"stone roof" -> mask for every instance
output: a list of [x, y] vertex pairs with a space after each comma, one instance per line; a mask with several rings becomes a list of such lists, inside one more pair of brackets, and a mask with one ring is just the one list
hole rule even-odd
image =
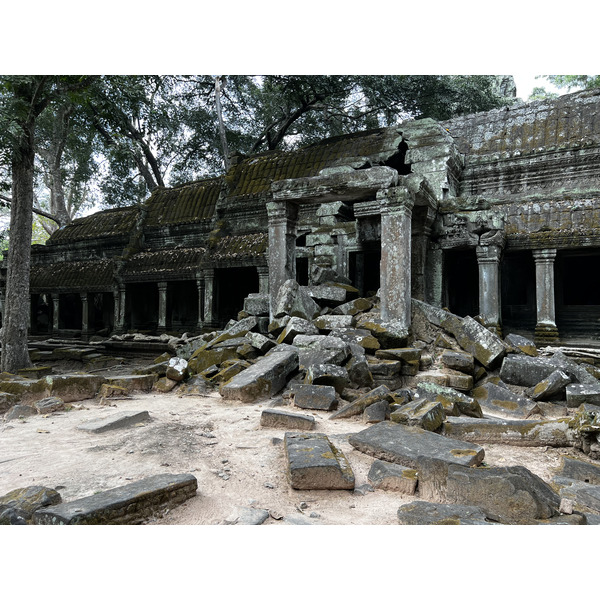
[[268, 246], [268, 233], [255, 233], [251, 234], [224, 237], [214, 244], [210, 252], [210, 256], [211, 260], [237, 260], [262, 257], [265, 256]]
[[196, 272], [206, 260], [207, 249], [196, 247], [194, 248], [175, 248], [163, 250], [139, 252], [126, 261], [120, 275], [126, 280], [147, 279], [150, 274], [154, 280], [169, 279], [176, 276], [180, 277], [186, 275], [190, 278], [194, 278]]
[[114, 261], [107, 259], [102, 260], [65, 262], [58, 262], [48, 265], [40, 265], [32, 264], [30, 284], [32, 293], [38, 293], [56, 290], [65, 293], [72, 291], [77, 292], [84, 290], [92, 292], [107, 291], [113, 287]]

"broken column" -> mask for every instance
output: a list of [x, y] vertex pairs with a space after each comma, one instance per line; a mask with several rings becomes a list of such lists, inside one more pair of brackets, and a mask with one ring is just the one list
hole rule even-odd
[[502, 245], [482, 245], [476, 247], [476, 252], [479, 274], [479, 313], [483, 320], [485, 327], [495, 333], [500, 335], [501, 331], [500, 322], [501, 318], [500, 305], [500, 261], [502, 250]]
[[554, 277], [554, 264], [557, 252], [556, 249], [532, 250], [535, 262], [536, 278], [536, 297], [537, 319], [535, 331], [535, 341], [537, 344], [542, 343], [546, 343], [558, 340], [558, 331], [555, 320]]
[[259, 294], [265, 294], [265, 295], [269, 293], [269, 267], [266, 265], [262, 266], [257, 266], [256, 268], [259, 280]]
[[157, 282], [159, 300], [158, 307], [158, 332], [161, 333], [166, 331], [167, 313], [167, 282]]
[[298, 206], [284, 200], [276, 202], [267, 202], [269, 237], [269, 275], [270, 313], [271, 320], [274, 316], [273, 311], [275, 302], [281, 285], [289, 279], [295, 279], [296, 266], [295, 261], [296, 230], [298, 215]]
[[384, 321], [393, 322], [402, 329], [409, 329], [411, 321], [411, 221], [414, 199], [406, 188], [397, 187], [379, 191], [376, 197], [380, 200], [381, 222], [381, 261], [380, 286], [381, 316]]

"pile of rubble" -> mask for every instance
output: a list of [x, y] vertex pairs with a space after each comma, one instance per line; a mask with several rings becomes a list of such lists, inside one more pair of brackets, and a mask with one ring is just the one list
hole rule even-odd
[[[269, 318], [269, 296], [254, 293], [245, 300], [244, 310], [221, 331], [178, 338], [164, 336], [158, 341], [168, 349], [151, 364], [127, 375], [106, 377], [90, 373], [51, 375], [38, 366], [30, 373], [0, 377], [0, 410], [8, 410], [5, 419], [17, 410], [44, 411], [60, 410], [65, 402], [100, 396], [101, 400], [138, 392], [172, 392], [193, 396], [216, 388], [225, 401], [251, 403], [276, 398], [272, 406], [262, 412], [260, 426], [285, 429], [284, 445], [287, 475], [293, 489], [355, 489], [355, 477], [349, 460], [324, 433], [313, 432], [316, 422], [310, 411], [328, 411], [330, 419], [360, 419], [367, 427], [347, 438], [352, 448], [375, 458], [368, 476], [371, 488], [393, 490], [420, 498], [398, 510], [399, 523], [600, 523], [600, 466], [592, 461], [600, 459], [600, 354], [591, 350], [541, 349], [522, 336], [509, 335], [502, 339], [471, 317], [463, 318], [413, 299], [411, 334], [381, 320], [378, 297], [360, 298], [357, 291], [345, 282], [328, 281], [306, 288], [289, 279], [281, 288]], [[487, 468], [484, 444], [574, 448], [592, 460], [566, 458], [555, 479], [547, 483], [522, 466]], [[144, 336], [142, 342], [151, 347], [156, 340]], [[285, 403], [296, 408], [286, 412]]]

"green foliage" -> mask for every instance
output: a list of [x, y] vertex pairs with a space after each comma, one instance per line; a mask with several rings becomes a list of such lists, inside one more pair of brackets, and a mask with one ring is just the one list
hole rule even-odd
[[584, 89], [600, 88], [600, 75], [546, 75], [548, 76], [542, 76], [559, 89], [566, 89], [570, 91], [575, 88]]

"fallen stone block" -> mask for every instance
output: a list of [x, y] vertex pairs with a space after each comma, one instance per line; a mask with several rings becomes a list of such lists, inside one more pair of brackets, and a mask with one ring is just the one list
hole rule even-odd
[[248, 332], [245, 337], [248, 339], [249, 343], [262, 354], [266, 354], [270, 350], [276, 345], [275, 341], [260, 333], [256, 332]]
[[369, 310], [373, 307], [373, 303], [369, 300], [364, 298], [358, 298], [347, 302], [335, 308], [333, 311], [334, 314], [355, 315]]
[[405, 347], [408, 341], [409, 335], [408, 331], [399, 327], [393, 323], [387, 323], [379, 319], [369, 318], [365, 320], [359, 320], [358, 325], [359, 328], [368, 330], [379, 342], [381, 348], [385, 349]]
[[336, 448], [324, 434], [304, 434], [287, 432], [284, 437], [284, 444], [288, 467], [288, 476], [292, 489], [354, 489], [355, 478], [352, 469], [343, 452]]
[[428, 382], [419, 382], [413, 399], [426, 399], [432, 401], [436, 401], [441, 403], [447, 416], [457, 416], [461, 414], [471, 417], [478, 418], [483, 418], [482, 410], [477, 400], [452, 388]]
[[537, 446], [568, 447], [574, 445], [576, 433], [570, 426], [571, 418], [553, 420], [512, 420], [487, 418], [483, 419], [476, 419], [468, 417], [448, 417], [444, 423], [443, 432], [446, 436], [474, 443], [496, 443], [519, 446]]
[[314, 286], [308, 286], [305, 288], [309, 296], [322, 306], [326, 306], [335, 307], [346, 302], [346, 290], [340, 287], [324, 284], [320, 285]]
[[567, 386], [571, 381], [571, 377], [562, 371], [560, 370], [556, 370], [534, 387], [531, 393], [532, 400], [537, 402], [538, 401], [550, 398], [558, 398], [563, 399], [565, 394], [565, 390]]
[[50, 395], [46, 378], [35, 380], [14, 377], [6, 380], [0, 380], [0, 392], [14, 396], [20, 404], [31, 403], [39, 400]]
[[227, 400], [234, 400], [244, 402], [252, 402], [273, 396], [286, 386], [287, 381], [298, 367], [298, 351], [285, 349], [261, 358], [254, 364], [230, 379], [228, 383], [221, 387], [219, 391], [222, 397]]
[[452, 388], [458, 391], [462, 391], [466, 392], [471, 390], [473, 387], [473, 377], [464, 373], [459, 372], [447, 369], [446, 373], [447, 377], [447, 386]]
[[374, 352], [380, 348], [380, 343], [368, 330], [359, 328], [353, 329], [343, 328], [345, 329], [335, 329], [330, 332], [328, 336], [335, 336], [350, 344], [357, 344], [368, 352]]
[[156, 363], [156, 362], [150, 365], [132, 370], [132, 374], [137, 375], [142, 375], [155, 374], [161, 377], [167, 376], [166, 375], [169, 362], [170, 359], [164, 362]]
[[244, 299], [243, 310], [250, 315], [255, 316], [269, 315], [269, 294], [251, 293]]
[[446, 494], [449, 502], [479, 506], [491, 518], [502, 523], [511, 524], [526, 524], [538, 519], [548, 519], [558, 514], [560, 498], [547, 483], [524, 467], [520, 466], [485, 468], [466, 468], [460, 465], [449, 465]]
[[226, 518], [223, 523], [225, 525], [260, 525], [265, 522], [269, 515], [269, 511], [263, 509], [248, 507], [236, 507], [236, 511]]
[[15, 405], [19, 401], [16, 395], [4, 392], [0, 392], [0, 413], [7, 411]]
[[480, 446], [466, 442], [458, 442], [450, 438], [428, 431], [386, 421], [371, 426], [364, 430], [349, 436], [349, 443], [357, 450], [385, 461], [400, 464], [412, 468], [416, 468], [417, 457], [426, 456], [440, 459], [449, 462], [471, 466], [475, 466], [481, 463], [484, 457], [484, 450]]
[[440, 504], [421, 501], [415, 501], [408, 504], [402, 505], [398, 510], [398, 519], [401, 525], [490, 525], [495, 524], [488, 520], [485, 512], [480, 508], [476, 506], [461, 505], [455, 504]]
[[408, 495], [414, 495], [417, 487], [417, 470], [406, 468], [402, 466], [380, 460], [375, 460], [372, 465], [367, 476], [368, 480], [374, 488], [390, 491], [394, 491]]
[[152, 388], [152, 392], [161, 393], [167, 393], [171, 391], [178, 385], [177, 381], [170, 379], [166, 377], [160, 377], [154, 384]]
[[253, 330], [257, 327], [258, 321], [256, 316], [249, 316], [238, 321], [234, 321], [232, 325], [220, 333], [206, 345], [206, 349], [210, 349], [212, 347], [232, 339], [244, 337], [249, 332]]
[[556, 472], [557, 476], [571, 479], [594, 485], [600, 485], [600, 465], [581, 460], [575, 459], [568, 457], [561, 457], [561, 463]]
[[262, 427], [268, 427], [273, 428], [309, 430], [315, 428], [315, 420], [313, 416], [291, 413], [273, 409], [266, 409], [262, 411], [260, 423]]
[[576, 408], [585, 403], [596, 405], [600, 406], [600, 383], [594, 384], [570, 384], [566, 386], [566, 403], [568, 408]]
[[512, 349], [517, 352], [531, 356], [538, 356], [538, 351], [536, 346], [534, 342], [523, 336], [515, 334], [508, 334], [504, 339], [505, 343]]
[[401, 362], [396, 360], [385, 360], [369, 359], [368, 363], [371, 373], [374, 378], [394, 378], [400, 376]]
[[375, 352], [375, 357], [379, 359], [396, 361], [400, 361], [404, 363], [411, 363], [415, 361], [420, 361], [422, 350], [418, 348], [389, 348], [387, 349], [380, 349]]
[[39, 379], [48, 375], [52, 374], [52, 367], [44, 366], [37, 367], [33, 367], [21, 369], [17, 370], [17, 375], [24, 378], [33, 379]]
[[291, 344], [296, 336], [301, 334], [304, 335], [316, 335], [320, 332], [315, 325], [306, 319], [298, 317], [292, 317], [286, 325], [284, 329], [278, 337], [277, 342], [279, 344]]
[[87, 524], [91, 525], [132, 524], [141, 523], [153, 516], [161, 515], [166, 509], [175, 507], [196, 495], [197, 480], [192, 474], [160, 474], [123, 486], [50, 508], [45, 508], [35, 511], [33, 518], [34, 524], [49, 525], [64, 524], [68, 525]]
[[381, 385], [360, 397], [349, 404], [343, 407], [334, 413], [328, 418], [332, 419], [347, 418], [360, 414], [369, 406], [384, 400], [389, 403], [394, 400], [388, 387], [384, 385]]
[[54, 375], [45, 377], [43, 381], [45, 381], [49, 392], [47, 395], [60, 397], [65, 402], [70, 402], [94, 398], [99, 390], [101, 385], [105, 382], [105, 378], [96, 375], [88, 374], [67, 374], [65, 375]]
[[148, 411], [128, 411], [110, 415], [107, 417], [91, 420], [77, 427], [77, 429], [93, 433], [101, 433], [138, 424], [151, 419]]
[[313, 320], [313, 324], [320, 330], [328, 333], [337, 329], [351, 328], [354, 323], [354, 317], [351, 315], [323, 315]]
[[194, 375], [202, 372], [211, 366], [218, 365], [227, 360], [237, 358], [237, 354], [236, 347], [225, 347], [221, 348], [215, 348], [209, 349], [201, 348], [196, 351], [188, 361], [188, 369], [191, 375]]
[[568, 411], [565, 403], [561, 404], [556, 404], [551, 402], [537, 401], [537, 405], [539, 410], [539, 414], [546, 419], [566, 417], [568, 415]]
[[560, 482], [561, 488], [559, 492], [560, 498], [572, 500], [574, 505], [574, 509], [581, 512], [587, 512], [591, 510], [596, 513], [600, 513], [600, 485], [594, 485], [578, 481], [569, 481], [562, 479]]
[[445, 350], [440, 357], [442, 364], [447, 368], [471, 375], [474, 373], [474, 359], [472, 355], [465, 352], [460, 352], [449, 350]]
[[174, 381], [179, 382], [183, 381], [188, 375], [188, 361], [182, 358], [172, 357], [168, 362], [166, 372], [166, 377]]
[[396, 423], [399, 423], [413, 427], [419, 427], [428, 431], [435, 431], [439, 429], [443, 423], [445, 416], [444, 410], [440, 402], [434, 402], [426, 400], [413, 400], [413, 401], [399, 408], [390, 414], [390, 420]]
[[38, 401], [33, 405], [39, 414], [47, 414], [64, 409], [65, 405], [62, 399], [55, 397], [49, 397]]
[[53, 489], [43, 486], [27, 486], [29, 487], [15, 489], [0, 497], [0, 514], [7, 509], [13, 509], [18, 511], [25, 521], [30, 521], [36, 510], [49, 506], [59, 504], [62, 500], [60, 493]]
[[381, 422], [386, 420], [390, 413], [390, 405], [387, 400], [383, 400], [370, 405], [364, 410], [363, 415], [363, 422], [369, 424]]
[[218, 372], [207, 378], [212, 383], [221, 385], [226, 383], [233, 377], [247, 368], [252, 365], [248, 361], [232, 359], [222, 363]]
[[536, 403], [526, 398], [522, 398], [509, 390], [491, 383], [487, 383], [474, 389], [472, 395], [478, 402], [484, 415], [494, 417], [512, 419], [524, 419], [539, 411]]
[[315, 364], [308, 367], [304, 381], [305, 384], [330, 385], [334, 387], [337, 393], [341, 393], [345, 387], [349, 386], [350, 380], [347, 370], [343, 367], [337, 365], [327, 364]]
[[431, 383], [436, 384], [442, 386], [447, 386], [447, 382], [448, 378], [446, 373], [438, 370], [429, 370], [431, 371], [419, 372], [414, 378], [414, 385], [417, 386], [421, 383]]
[[316, 317], [320, 311], [319, 305], [311, 298], [306, 289], [301, 286], [293, 279], [289, 279], [284, 282], [280, 288], [275, 301], [273, 309], [273, 317], [278, 318], [288, 315], [292, 317], [296, 316], [310, 321]]
[[19, 419], [26, 419], [27, 417], [36, 415], [37, 413], [36, 409], [28, 405], [17, 404], [10, 408], [4, 416], [4, 421], [9, 421]]
[[300, 408], [312, 410], [322, 410], [329, 411], [333, 410], [337, 407], [338, 403], [334, 386], [316, 385], [304, 385], [302, 384], [295, 387], [293, 391], [294, 397], [294, 405]]
[[599, 383], [595, 376], [588, 372], [585, 368], [569, 358], [561, 351], [557, 351], [548, 359], [549, 363], [554, 365], [571, 377], [571, 380], [575, 383], [595, 385]]
[[129, 393], [140, 392], [145, 393], [150, 392], [154, 384], [159, 377], [155, 374], [150, 374], [148, 375], [129, 375], [109, 377], [106, 378], [106, 382], [110, 385], [121, 387], [127, 389]]

